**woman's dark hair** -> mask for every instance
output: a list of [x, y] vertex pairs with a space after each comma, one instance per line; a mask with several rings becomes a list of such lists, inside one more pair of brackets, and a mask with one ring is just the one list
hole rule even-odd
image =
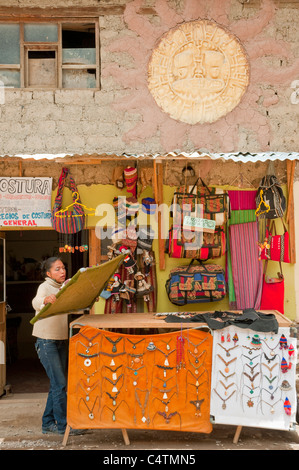
[[62, 260], [58, 257], [49, 257], [41, 263], [41, 272], [43, 277], [46, 277], [47, 272], [49, 271], [54, 263], [59, 260], [60, 261]]

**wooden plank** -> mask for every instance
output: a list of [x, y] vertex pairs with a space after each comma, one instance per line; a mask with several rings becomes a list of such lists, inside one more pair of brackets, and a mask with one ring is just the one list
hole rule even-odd
[[55, 19], [60, 18], [64, 18], [69, 21], [75, 18], [80, 20], [85, 19], [108, 15], [122, 15], [126, 6], [118, 5], [120, 6], [114, 5], [110, 6], [108, 6], [78, 8], [74, 7], [68, 8], [69, 7], [55, 8], [40, 8], [4, 7], [0, 7], [0, 14], [1, 20], [14, 21], [19, 21], [27, 19], [38, 20], [38, 21]]

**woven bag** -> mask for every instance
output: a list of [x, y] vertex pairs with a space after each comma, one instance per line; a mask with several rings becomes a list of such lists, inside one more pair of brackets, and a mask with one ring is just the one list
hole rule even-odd
[[[75, 182], [68, 168], [63, 167], [58, 183], [57, 193], [52, 211], [51, 218], [52, 227], [58, 232], [66, 234], [71, 234], [76, 233], [84, 229], [85, 221], [85, 214]], [[66, 177], [69, 176], [70, 183], [70, 187], [72, 191], [73, 204], [69, 206], [66, 210], [62, 210], [62, 200]]]

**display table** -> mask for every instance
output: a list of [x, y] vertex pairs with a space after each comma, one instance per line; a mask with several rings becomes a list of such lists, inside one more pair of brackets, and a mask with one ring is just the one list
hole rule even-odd
[[[230, 396], [236, 400], [239, 387], [224, 400], [226, 389], [217, 389], [219, 383], [227, 388], [233, 387], [233, 383], [227, 383], [216, 375], [222, 367], [232, 362], [234, 366], [242, 361], [249, 336], [244, 328], [234, 329], [240, 336], [239, 343], [235, 343], [229, 338], [223, 339], [219, 332], [228, 330], [224, 328], [216, 332], [212, 332], [205, 321], [165, 321], [163, 316], [150, 313], [97, 315], [86, 314], [79, 317], [70, 324], [70, 344], [68, 388], [68, 423], [62, 444], [66, 445], [70, 429], [92, 429], [117, 428], [122, 430], [125, 443], [130, 444], [126, 429], [162, 429], [208, 433], [212, 431], [211, 416], [213, 411], [212, 421], [238, 425], [234, 441], [238, 440], [243, 425], [254, 425], [245, 420], [243, 424], [242, 417], [237, 415], [234, 421], [230, 421], [230, 412], [226, 421], [225, 403], [236, 408]], [[292, 322], [278, 312], [265, 312], [275, 314], [279, 327], [288, 334]], [[243, 379], [251, 372], [240, 368], [236, 378]], [[239, 355], [229, 361], [226, 356], [231, 355], [230, 350], [239, 351]], [[264, 334], [260, 346], [270, 347]], [[261, 427], [267, 427], [268, 421], [267, 415], [261, 422]], [[271, 341], [278, 345], [277, 335], [271, 335]], [[259, 357], [262, 364], [263, 347], [259, 347]], [[294, 393], [295, 388], [294, 377], [289, 378]], [[254, 386], [251, 380], [251, 388], [257, 390], [259, 386]], [[293, 402], [292, 414], [296, 408]], [[281, 356], [276, 352], [277, 360]], [[273, 423], [273, 419], [269, 423], [270, 428]], [[268, 399], [266, 394], [263, 403]], [[221, 355], [222, 362], [218, 363]]]
[[[172, 323], [164, 321], [163, 315], [159, 314], [159, 316], [154, 313], [122, 313], [120, 314], [85, 314], [79, 317], [70, 324], [70, 328], [77, 328], [81, 326], [89, 326], [102, 329], [119, 328], [151, 328], [172, 329], [204, 327], [209, 328], [205, 322], [195, 322], [193, 321], [181, 323], [175, 322]], [[263, 313], [275, 314], [277, 320], [280, 327], [290, 327], [293, 322], [277, 311], [267, 311]], [[206, 312], [197, 312], [201, 314]], [[235, 310], [234, 313], [238, 313]]]

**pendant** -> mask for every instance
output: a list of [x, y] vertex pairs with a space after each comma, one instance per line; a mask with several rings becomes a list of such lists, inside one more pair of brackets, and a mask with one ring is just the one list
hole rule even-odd
[[91, 363], [91, 360], [90, 359], [86, 359], [84, 360], [84, 364], [86, 367], [90, 367]]
[[167, 393], [164, 393], [163, 395], [163, 399], [167, 399], [168, 397]]
[[227, 403], [223, 402], [222, 407], [223, 410], [227, 409], [226, 408], [226, 404]]
[[155, 344], [151, 341], [151, 343], [150, 341], [147, 347], [147, 350], [152, 351], [154, 351], [156, 348]]
[[114, 373], [112, 375], [112, 380], [115, 381], [117, 380], [117, 375], [118, 374]]
[[94, 418], [94, 414], [91, 412], [92, 413], [88, 413], [90, 414], [88, 415], [91, 420], [95, 419]]
[[114, 360], [112, 359], [110, 363], [110, 366], [114, 366], [115, 364]]
[[117, 393], [118, 391], [117, 387], [115, 385], [112, 390], [112, 392], [113, 392]]
[[249, 407], [253, 407], [254, 405], [253, 400], [252, 402], [251, 397], [247, 402], [247, 406]]
[[169, 366], [169, 363], [167, 357], [164, 362], [165, 367], [166, 366]]
[[225, 369], [226, 374], [227, 373], [229, 372], [229, 368], [227, 366]]
[[147, 420], [145, 416], [143, 416], [141, 420], [142, 420], [142, 421], [144, 424]]

